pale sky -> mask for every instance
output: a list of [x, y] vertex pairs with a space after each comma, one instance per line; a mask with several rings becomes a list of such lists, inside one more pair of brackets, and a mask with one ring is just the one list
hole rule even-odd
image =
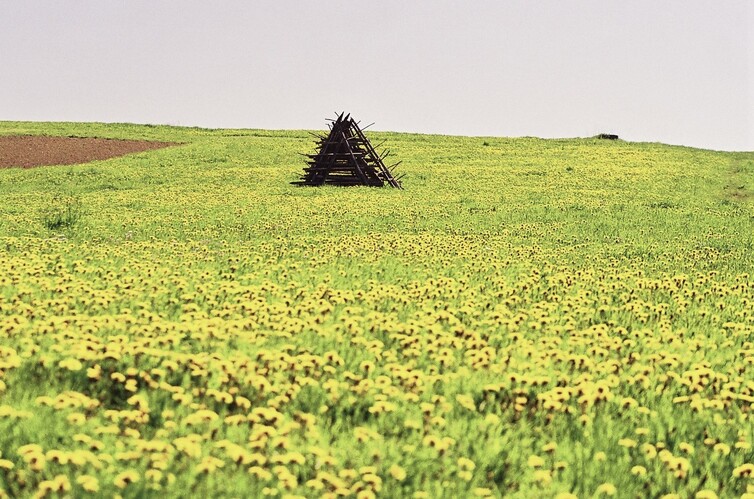
[[334, 111], [346, 110], [363, 123], [377, 122], [372, 129], [462, 135], [562, 137], [586, 137], [605, 131], [633, 141], [654, 141], [715, 149], [754, 151], [754, 0], [667, 0], [366, 1], [0, 0], [0, 120], [128, 122], [193, 126], [284, 129], [323, 129]]

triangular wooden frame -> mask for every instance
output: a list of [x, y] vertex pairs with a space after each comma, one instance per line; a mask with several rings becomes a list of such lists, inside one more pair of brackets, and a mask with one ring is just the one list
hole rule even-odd
[[304, 173], [299, 181], [291, 183], [298, 185], [318, 186], [327, 184], [344, 186], [359, 185], [381, 187], [385, 185], [401, 189], [400, 179], [393, 176], [392, 171], [399, 163], [387, 168], [383, 161], [389, 152], [378, 154], [354, 119], [342, 112], [332, 123], [328, 135], [317, 135], [318, 153], [305, 155], [308, 159]]

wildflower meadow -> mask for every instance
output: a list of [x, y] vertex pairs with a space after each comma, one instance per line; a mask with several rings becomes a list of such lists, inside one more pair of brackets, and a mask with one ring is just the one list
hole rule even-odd
[[725, 153], [673, 146], [592, 139], [476, 138], [369, 132], [402, 160], [403, 189], [292, 186], [313, 143], [306, 131], [218, 130], [154, 126], [1, 122], [0, 133], [107, 137], [176, 142], [173, 147], [79, 165], [0, 170], [0, 497], [520, 497], [754, 497], [754, 153]]

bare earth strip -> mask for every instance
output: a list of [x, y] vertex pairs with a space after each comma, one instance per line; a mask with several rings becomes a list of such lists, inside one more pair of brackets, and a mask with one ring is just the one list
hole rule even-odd
[[0, 136], [0, 168], [16, 167], [27, 168], [49, 165], [67, 165], [85, 163], [98, 160], [103, 160], [128, 154], [167, 147], [177, 144], [168, 142], [125, 140], [94, 138], [31, 136]]

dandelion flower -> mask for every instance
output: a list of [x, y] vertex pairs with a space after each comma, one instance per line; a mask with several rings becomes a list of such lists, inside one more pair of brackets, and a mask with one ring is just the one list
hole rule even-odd
[[640, 476], [645, 476], [647, 472], [647, 470], [644, 466], [638, 465], [631, 467], [631, 472], [633, 475]]
[[694, 447], [690, 444], [686, 442], [681, 442], [683, 443], [680, 443], [678, 449], [688, 454], [694, 454]]
[[325, 485], [322, 480], [316, 479], [311, 479], [306, 482], [306, 486], [311, 489], [319, 491], [323, 489], [324, 489]]
[[657, 456], [658, 453], [656, 448], [654, 445], [647, 443], [643, 444], [642, 443], [641, 449], [647, 458], [652, 459]]
[[139, 482], [139, 474], [132, 470], [127, 470], [118, 474], [114, 479], [114, 483], [118, 488], [123, 489], [131, 483]]
[[54, 491], [59, 492], [69, 492], [71, 489], [71, 484], [69, 478], [64, 475], [60, 474], [56, 475], [52, 481], [52, 486]]
[[43, 470], [46, 466], [46, 460], [45, 455], [41, 453], [32, 453], [22, 456], [29, 466], [33, 471], [39, 471]]
[[599, 495], [614, 496], [617, 492], [616, 487], [611, 483], [604, 483], [599, 486], [595, 492], [595, 495]]
[[82, 413], [72, 413], [68, 415], [66, 419], [71, 425], [78, 426], [82, 425], [86, 420], [86, 416]]
[[725, 456], [729, 455], [730, 451], [730, 447], [726, 444], [722, 443], [718, 443], [714, 445], [713, 450], [718, 453], [719, 453]]
[[742, 465], [735, 468], [732, 475], [735, 478], [752, 476], [754, 473], [754, 464], [748, 463]]
[[61, 360], [58, 364], [59, 367], [73, 371], [80, 371], [83, 367], [82, 363], [78, 360], [74, 358], [66, 358], [68, 359]]
[[552, 479], [552, 475], [549, 470], [537, 469], [534, 473], [534, 480], [542, 484], [547, 484], [551, 483]]
[[626, 448], [632, 448], [636, 447], [637, 443], [635, 440], [627, 438], [623, 438], [618, 441], [618, 445], [619, 445]]
[[76, 478], [76, 483], [82, 486], [85, 491], [94, 493], [99, 491], [99, 484], [98, 480], [94, 477], [90, 475], [82, 475]]
[[470, 482], [473, 477], [473, 473], [470, 471], [460, 470], [462, 471], [458, 471], [458, 477], [463, 480], [468, 482], [469, 480]]
[[542, 451], [549, 454], [554, 453], [557, 448], [557, 443], [553, 441], [546, 444], [542, 446]]
[[472, 397], [468, 395], [462, 394], [456, 395], [456, 400], [458, 404], [468, 410], [475, 412], [477, 408]]
[[467, 458], [463, 457], [462, 457], [457, 460], [457, 464], [460, 469], [464, 470], [473, 471], [475, 468], [475, 463], [471, 460]]
[[223, 467], [225, 463], [220, 459], [210, 456], [206, 456], [195, 468], [196, 472], [199, 473], [211, 474], [219, 468]]
[[268, 481], [272, 479], [272, 473], [259, 466], [253, 466], [248, 469], [248, 473], [257, 477], [261, 481]]
[[534, 468], [538, 468], [543, 467], [545, 463], [544, 459], [536, 455], [532, 455], [528, 458], [527, 462], [528, 466]]
[[400, 466], [396, 464], [394, 464], [389, 468], [389, 472], [394, 479], [398, 481], [403, 481], [407, 475], [405, 469]]
[[163, 476], [163, 474], [161, 470], [157, 469], [149, 469], [144, 474], [145, 478], [151, 481], [156, 483], [161, 481]]

